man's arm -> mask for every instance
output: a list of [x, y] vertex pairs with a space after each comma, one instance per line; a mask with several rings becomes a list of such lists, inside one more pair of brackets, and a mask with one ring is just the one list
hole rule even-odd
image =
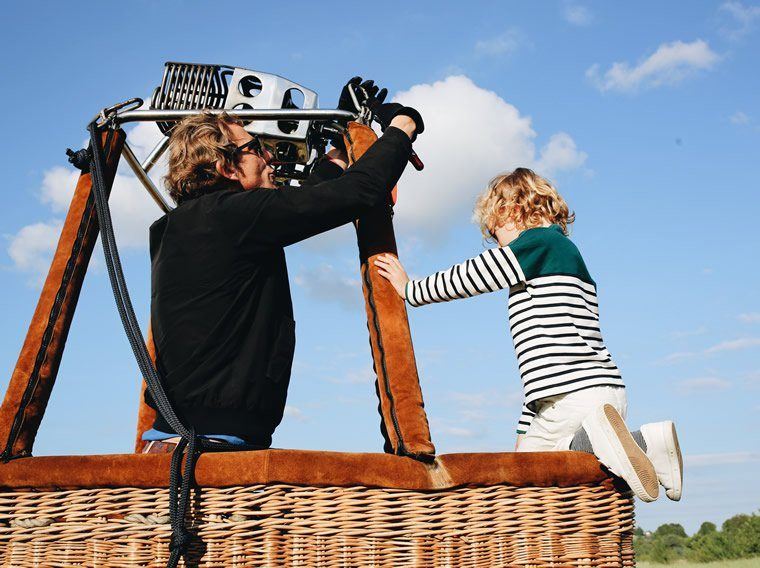
[[301, 188], [313, 186], [325, 181], [336, 179], [342, 175], [348, 166], [348, 158], [345, 151], [332, 148], [315, 166], [308, 178], [300, 184]]
[[411, 152], [410, 133], [414, 134], [414, 122], [406, 116], [398, 116], [384, 135], [351, 167], [339, 178], [322, 182], [306, 188], [287, 187], [277, 190], [264, 189], [232, 194], [226, 199], [230, 213], [232, 228], [238, 231], [240, 241], [263, 246], [286, 246], [352, 221], [372, 208], [385, 202], [388, 194], [397, 182], [403, 171]]

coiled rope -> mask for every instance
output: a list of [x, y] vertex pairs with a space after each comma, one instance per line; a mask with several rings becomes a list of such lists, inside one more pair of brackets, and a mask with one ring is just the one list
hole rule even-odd
[[[197, 435], [193, 427], [186, 427], [179, 419], [166, 394], [160, 377], [147, 351], [145, 341], [135, 314], [126, 284], [114, 233], [105, 180], [105, 158], [100, 134], [107, 127], [106, 147], [110, 146], [114, 130], [107, 124], [100, 128], [95, 120], [87, 126], [91, 136], [89, 152], [69, 152], [70, 161], [82, 170], [85, 163], [85, 158], [89, 157], [89, 162], [95, 206], [100, 226], [101, 238], [108, 274], [117, 308], [127, 337], [149, 392], [153, 399], [157, 410], [170, 426], [182, 438], [172, 454], [170, 472], [169, 497], [170, 520], [172, 531], [168, 568], [175, 568], [182, 556], [186, 555], [194, 537], [184, 524], [197, 460], [203, 450], [238, 450], [242, 448], [223, 441], [210, 441]], [[184, 453], [184, 471], [181, 467]]]

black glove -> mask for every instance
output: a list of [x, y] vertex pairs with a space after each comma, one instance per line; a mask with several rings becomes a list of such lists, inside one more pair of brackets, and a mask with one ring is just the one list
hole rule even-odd
[[385, 88], [381, 89], [375, 85], [373, 80], [362, 81], [362, 77], [356, 76], [349, 80], [343, 88], [340, 95], [338, 103], [338, 109], [356, 113], [360, 111], [361, 107], [366, 106], [370, 101], [374, 104], [381, 104], [385, 99], [388, 92]]
[[419, 112], [413, 108], [404, 106], [399, 103], [385, 103], [383, 104], [377, 104], [371, 107], [374, 118], [380, 125], [383, 132], [387, 129], [394, 117], [401, 115], [409, 117], [415, 122], [416, 128], [412, 140], [416, 139], [417, 135], [424, 132], [424, 122]]
[[[361, 108], [365, 106], [376, 105], [382, 104], [388, 93], [386, 88], [381, 89], [375, 85], [373, 80], [363, 81], [361, 77], [357, 76], [349, 80], [344, 86], [340, 94], [337, 109], [355, 113], [360, 112]], [[342, 135], [331, 133], [326, 133], [326, 137], [330, 140], [332, 146], [340, 150], [345, 150], [345, 146]]]

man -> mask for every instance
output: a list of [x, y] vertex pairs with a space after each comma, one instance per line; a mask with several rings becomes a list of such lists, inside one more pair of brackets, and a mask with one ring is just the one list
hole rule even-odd
[[[204, 114], [191, 117], [178, 124], [171, 135], [169, 169], [165, 182], [178, 207], [150, 226], [152, 270], [151, 321], [157, 353], [157, 366], [166, 391], [181, 421], [202, 435], [260, 448], [270, 447], [273, 433], [283, 416], [295, 344], [295, 329], [284, 247], [354, 220], [387, 200], [411, 155], [411, 140], [425, 128], [418, 112], [397, 103], [382, 104], [383, 95], [370, 82], [367, 91], [385, 134], [348, 170], [345, 149], [332, 148], [301, 187], [275, 188], [271, 154], [234, 117]], [[172, 451], [173, 446], [168, 439], [175, 435], [160, 414], [143, 439], [151, 441], [146, 452]]]

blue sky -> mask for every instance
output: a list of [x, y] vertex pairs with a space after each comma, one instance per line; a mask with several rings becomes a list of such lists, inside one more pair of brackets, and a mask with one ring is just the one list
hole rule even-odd
[[[0, 209], [0, 367], [3, 385], [13, 369], [76, 177], [67, 167], [63, 149], [83, 145], [86, 121], [102, 107], [133, 96], [147, 97], [159, 82], [165, 60], [228, 64], [280, 74], [319, 92], [322, 108], [333, 107], [343, 82], [356, 73], [383, 83], [395, 97], [422, 110], [429, 128], [415, 146], [428, 167], [423, 173], [408, 171], [402, 180], [396, 218], [401, 256], [411, 273], [420, 276], [478, 253], [484, 245], [470, 218], [474, 198], [491, 176], [519, 165], [531, 165], [554, 180], [578, 217], [572, 234], [599, 286], [603, 334], [629, 388], [629, 425], [668, 418], [676, 419], [687, 460], [684, 500], [637, 507], [637, 519], [646, 528], [674, 520], [694, 531], [702, 520], [720, 522], [732, 514], [759, 509], [760, 428], [760, 271], [756, 264], [760, 125], [758, 54], [760, 50], [760, 4], [718, 1], [612, 4], [599, 2], [387, 2], [383, 4], [292, 3], [255, 8], [249, 3], [219, 2], [220, 17], [204, 2], [148, 2], [75, 4], [29, 2], [6, 7], [0, 46], [4, 135], [0, 147], [5, 173], [5, 206]], [[298, 331], [298, 343], [286, 418], [275, 434], [275, 447], [378, 452], [381, 444], [352, 229], [345, 228], [287, 250]], [[461, 302], [410, 310], [410, 320], [432, 433], [439, 452], [511, 450], [520, 402], [519, 380], [507, 327], [505, 294], [495, 294]], [[98, 248], [80, 299], [55, 391], [35, 446], [36, 454], [130, 452], [139, 390], [138, 373], [116, 315]], [[112, 202], [130, 286], [138, 313], [147, 321], [149, 285], [146, 228], [160, 214], [123, 169]], [[148, 151], [157, 136], [149, 127], [138, 127], [129, 137], [139, 153]]]

